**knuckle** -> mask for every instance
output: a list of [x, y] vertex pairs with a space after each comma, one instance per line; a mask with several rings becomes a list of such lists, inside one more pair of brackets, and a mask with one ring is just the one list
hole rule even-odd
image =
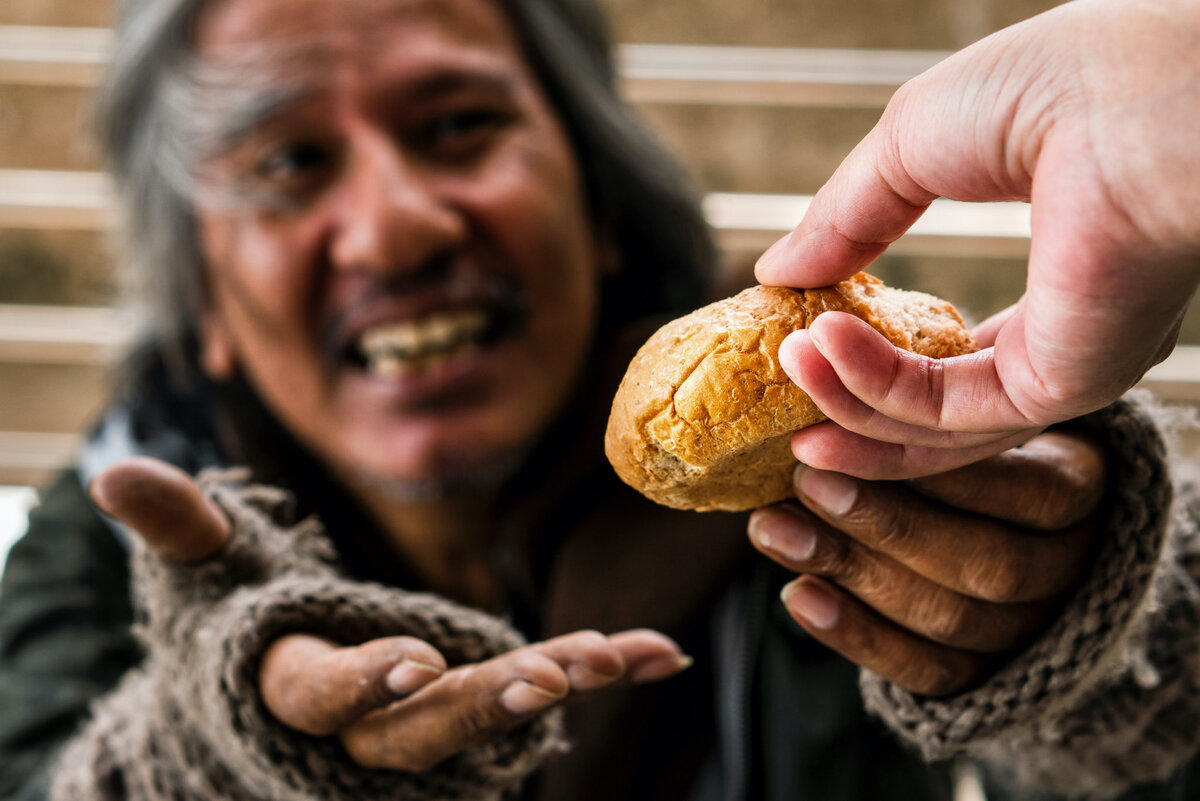
[[607, 651], [611, 647], [606, 636], [597, 630], [581, 630], [572, 635], [572, 646], [590, 653]]
[[392, 759], [385, 759], [386, 750], [381, 748], [377, 737], [372, 736], [360, 727], [351, 727], [340, 733], [339, 738], [345, 751], [352, 761], [364, 767], [373, 768], [383, 768], [394, 767], [397, 762], [403, 759], [404, 755], [396, 751], [391, 752]]
[[814, 568], [812, 572], [831, 578], [837, 579], [839, 584], [856, 589], [865, 582], [867, 571], [855, 547], [841, 537], [826, 537], [823, 546], [818, 548], [813, 561]]
[[945, 416], [946, 412], [945, 397], [945, 365], [939, 359], [925, 359], [917, 360], [923, 374], [923, 384], [926, 394], [924, 402], [928, 411], [929, 418], [934, 421], [933, 427], [939, 430], [946, 430]]
[[463, 747], [478, 741], [488, 734], [500, 728], [503, 722], [512, 716], [502, 707], [498, 694], [486, 702], [469, 704], [453, 717], [451, 729], [453, 734], [453, 740]]
[[1026, 590], [1030, 577], [1030, 572], [1019, 558], [985, 558], [968, 560], [964, 566], [964, 586], [968, 594], [974, 597], [1000, 604], [1013, 603], [1025, 600]]
[[857, 522], [862, 526], [874, 531], [876, 542], [881, 549], [895, 555], [905, 554], [911, 548], [917, 528], [917, 516], [909, 504], [901, 501], [888, 504], [862, 504], [862, 508], [857, 510]]
[[447, 698], [460, 699], [446, 719], [452, 741], [465, 744], [477, 741], [482, 735], [495, 729], [505, 720], [507, 715], [500, 702], [500, 691], [494, 688], [494, 679], [485, 671], [475, 665], [460, 670], [452, 679], [457, 683], [446, 686]]
[[1059, 530], [1078, 522], [1088, 516], [1099, 502], [1102, 492], [1102, 484], [1086, 470], [1066, 465], [1047, 471], [1035, 513], [1036, 527], [1046, 530]]
[[977, 628], [977, 622], [969, 604], [965, 600], [947, 603], [944, 598], [936, 600], [932, 599], [926, 603], [926, 608], [921, 616], [923, 632], [928, 638], [945, 645], [961, 645], [971, 640]]
[[316, 736], [326, 736], [333, 733], [336, 729], [337, 712], [329, 695], [318, 691], [311, 678], [305, 677], [288, 685], [280, 694], [271, 710], [285, 725], [302, 732]]
[[835, 546], [827, 550], [821, 549], [805, 568], [805, 572], [810, 572], [817, 575], [843, 580], [847, 578], [847, 565], [843, 548]]

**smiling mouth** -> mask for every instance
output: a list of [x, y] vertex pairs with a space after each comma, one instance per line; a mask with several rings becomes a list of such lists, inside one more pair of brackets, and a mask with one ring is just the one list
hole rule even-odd
[[352, 361], [372, 375], [387, 377], [412, 375], [435, 367], [472, 352], [504, 335], [510, 328], [503, 315], [493, 314], [481, 307], [435, 312], [417, 319], [380, 324], [365, 330], [352, 347]]

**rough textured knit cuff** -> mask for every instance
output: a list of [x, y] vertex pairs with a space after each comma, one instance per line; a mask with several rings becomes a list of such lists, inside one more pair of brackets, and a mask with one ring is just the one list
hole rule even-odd
[[1019, 656], [975, 690], [946, 699], [915, 696], [868, 671], [861, 673], [860, 684], [866, 705], [904, 739], [919, 748], [926, 759], [940, 759], [976, 751], [979, 746], [1024, 731], [1071, 709], [1096, 682], [1113, 670], [1131, 625], [1147, 598], [1167, 530], [1172, 491], [1166, 469], [1164, 443], [1147, 411], [1138, 403], [1123, 400], [1080, 421], [1107, 442], [1115, 469], [1112, 486], [1116, 496], [1091, 575], [1049, 630]]
[[233, 537], [217, 556], [195, 565], [170, 565], [140, 549], [135, 558], [135, 591], [138, 607], [148, 614], [139, 632], [148, 650], [147, 662], [96, 708], [93, 723], [65, 754], [53, 794], [56, 799], [118, 798], [141, 799], [500, 799], [560, 744], [558, 715], [545, 715], [495, 741], [470, 748], [422, 774], [364, 768], [350, 761], [335, 738], [310, 737], [279, 724], [264, 706], [258, 692], [257, 673], [260, 655], [273, 640], [289, 632], [306, 632], [350, 645], [385, 636], [406, 635], [424, 639], [442, 652], [450, 666], [482, 660], [522, 645], [522, 638], [502, 621], [433, 596], [345, 580], [336, 571], [334, 553], [316, 521], [308, 520], [287, 529], [274, 520], [286, 515], [287, 495], [267, 488], [233, 486], [243, 475], [227, 471], [202, 475], [200, 484], [232, 520]]

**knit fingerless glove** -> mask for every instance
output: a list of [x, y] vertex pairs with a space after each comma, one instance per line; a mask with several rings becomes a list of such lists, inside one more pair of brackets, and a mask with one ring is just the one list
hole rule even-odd
[[865, 670], [859, 680], [866, 706], [931, 761], [966, 754], [998, 762], [1020, 782], [1040, 788], [1099, 797], [1115, 795], [1134, 783], [1166, 777], [1196, 750], [1200, 720], [1200, 694], [1195, 686], [1199, 603], [1194, 575], [1199, 564], [1195, 488], [1188, 489], [1172, 521], [1172, 486], [1167, 473], [1165, 448], [1148, 398], [1135, 394], [1080, 421], [1107, 445], [1113, 470], [1108, 520], [1091, 573], [1052, 626], [1028, 648], [977, 689], [949, 698], [918, 697]]
[[300, 631], [350, 645], [399, 634], [420, 638], [440, 650], [450, 666], [481, 661], [524, 644], [520, 635], [500, 620], [433, 596], [347, 580], [338, 573], [334, 551], [313, 518], [287, 528], [274, 521], [285, 514], [290, 497], [275, 489], [240, 485], [246, 475], [239, 471], [207, 472], [199, 479], [202, 488], [232, 521], [232, 538], [218, 554], [194, 565], [168, 564], [138, 545], [134, 546], [135, 601], [144, 621], [137, 629], [148, 653], [143, 667], [129, 673], [115, 691], [96, 705], [92, 722], [63, 754], [52, 791], [54, 801], [97, 799], [180, 799], [244, 801], [263, 799], [354, 799], [462, 799], [470, 801], [500, 799], [561, 744], [559, 716], [552, 711], [498, 739], [470, 748], [421, 774], [365, 768], [351, 761], [335, 738], [313, 737], [282, 726], [265, 707], [258, 692], [258, 661], [269, 644], [282, 635]]

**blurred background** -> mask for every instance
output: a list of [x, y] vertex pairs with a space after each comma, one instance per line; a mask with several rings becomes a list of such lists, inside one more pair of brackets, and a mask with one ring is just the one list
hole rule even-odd
[[[798, 221], [810, 196], [873, 124], [895, 87], [957, 48], [1056, 4], [1045, 0], [617, 0], [604, 0], [618, 43], [624, 90], [664, 141], [685, 160], [706, 198], [706, 211], [724, 251], [726, 292], [750, 283], [755, 256]], [[111, 217], [105, 180], [88, 133], [88, 97], [106, 56], [114, 0], [3, 0], [0, 4], [0, 558], [21, 529], [37, 488], [69, 455], [105, 399], [108, 368], [135, 326], [120, 308], [120, 285], [109, 240]], [[970, 206], [941, 202], [872, 270], [893, 285], [933, 292], [951, 300], [976, 321], [1016, 300], [1021, 292], [1028, 246], [1028, 214], [1022, 204]], [[1146, 378], [1150, 387], [1171, 400], [1200, 406], [1200, 314], [1193, 308], [1175, 355]]]

